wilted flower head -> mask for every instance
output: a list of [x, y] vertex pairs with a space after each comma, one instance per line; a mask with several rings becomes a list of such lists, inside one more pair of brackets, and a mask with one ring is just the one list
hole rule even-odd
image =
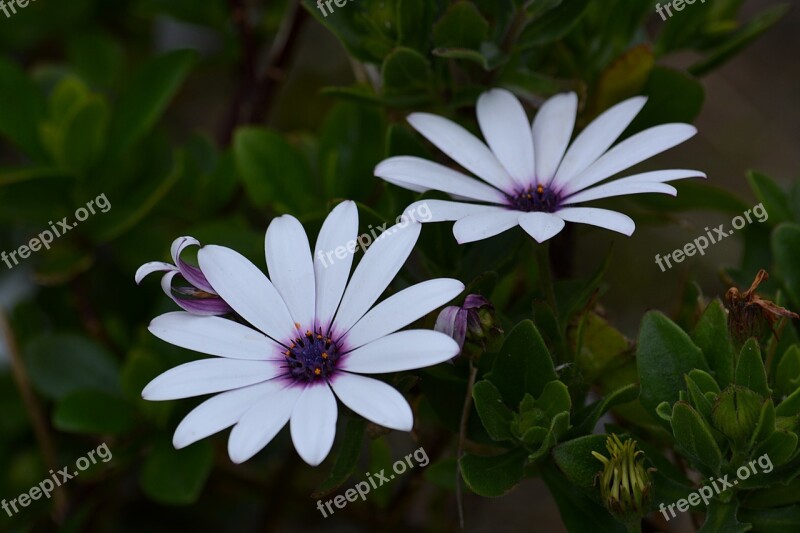
[[610, 178], [633, 166], [675, 146], [695, 135], [696, 129], [688, 124], [664, 124], [642, 131], [612, 146], [628, 127], [647, 102], [645, 97], [635, 97], [617, 104], [595, 119], [571, 142], [578, 106], [576, 93], [557, 94], [543, 103], [531, 126], [522, 103], [510, 92], [500, 88], [483, 93], [477, 104], [477, 118], [486, 144], [459, 125], [443, 117], [425, 113], [414, 113], [408, 117], [409, 124], [462, 167], [480, 178], [476, 179], [445, 166], [417, 157], [393, 157], [382, 162], [375, 168], [375, 175], [390, 183], [418, 192], [437, 190], [448, 194], [458, 201], [424, 200], [433, 215], [424, 222], [456, 221], [452, 231], [460, 244], [489, 238], [519, 225], [538, 242], [544, 242], [559, 233], [567, 222], [584, 223], [631, 235], [636, 227], [633, 220], [624, 214], [604, 209], [575, 206], [582, 203], [617, 196], [645, 193], [663, 193], [675, 196], [678, 191], [666, 182], [693, 177], [706, 177], [702, 171], [680, 169], [645, 172], [606, 182]]
[[770, 278], [766, 270], [760, 269], [750, 287], [745, 292], [740, 292], [738, 288], [732, 287], [726, 292], [725, 305], [729, 311], [728, 320], [729, 331], [736, 341], [743, 344], [748, 338], [753, 337], [760, 339], [768, 329], [778, 338], [773, 326], [780, 317], [787, 317], [796, 319], [800, 318], [797, 314], [759, 296], [756, 291], [760, 284]]
[[603, 503], [612, 515], [624, 522], [639, 519], [647, 514], [651, 495], [651, 490], [652, 481], [650, 473], [644, 466], [644, 452], [636, 449], [636, 440], [628, 439], [623, 443], [615, 433], [607, 437], [606, 446], [610, 457], [606, 457], [592, 450], [592, 455], [603, 463], [603, 470], [598, 475]]
[[471, 294], [466, 297], [463, 306], [448, 306], [441, 311], [437, 319], [434, 329], [453, 338], [463, 351], [466, 339], [475, 342], [483, 347], [488, 342], [492, 342], [501, 331], [494, 325], [494, 318], [493, 314], [494, 308], [490, 301], [481, 295]]
[[[458, 345], [444, 334], [428, 330], [400, 330], [457, 296], [465, 287], [456, 279], [435, 279], [413, 285], [374, 305], [408, 258], [418, 238], [420, 223], [400, 224], [386, 231], [389, 236], [378, 240], [368, 249], [350, 277], [353, 255], [326, 267], [320, 253], [313, 253], [300, 221], [288, 215], [274, 219], [267, 230], [265, 245], [269, 278], [254, 264], [233, 250], [219, 246], [204, 246], [198, 253], [198, 262], [209, 283], [246, 324], [224, 318], [176, 312], [156, 317], [149, 326], [150, 333], [171, 344], [215, 356], [181, 365], [158, 376], [146, 386], [142, 394], [146, 400], [170, 400], [219, 393], [198, 406], [179, 424], [172, 442], [179, 449], [234, 425], [228, 444], [229, 455], [236, 464], [248, 460], [266, 446], [287, 423], [297, 452], [309, 465], [318, 465], [328, 455], [335, 437], [339, 400], [354, 412], [379, 425], [396, 430], [411, 431], [414, 413], [402, 394], [385, 382], [363, 375], [392, 373], [430, 366], [450, 359], [458, 353]], [[314, 252], [330, 250], [356, 239], [358, 232], [358, 215], [355, 203], [349, 201], [339, 204], [324, 221]]]
[[[155, 272], [165, 272], [161, 282], [162, 289], [175, 303], [188, 312], [199, 315], [223, 315], [232, 312], [231, 308], [213, 289], [201, 269], [187, 263], [181, 259], [182, 252], [189, 246], [200, 246], [200, 242], [191, 237], [180, 237], [174, 241], [171, 247], [171, 253], [174, 264], [159, 262], [152, 262], [146, 263], [139, 268], [135, 275], [135, 280], [138, 285], [148, 275]], [[186, 283], [177, 286], [173, 286], [174, 277], [180, 275]]]

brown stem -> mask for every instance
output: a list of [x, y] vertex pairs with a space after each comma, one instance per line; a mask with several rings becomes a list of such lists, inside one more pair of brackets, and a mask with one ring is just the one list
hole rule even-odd
[[467, 426], [472, 406], [472, 392], [474, 384], [476, 380], [477, 370], [471, 359], [469, 365], [470, 370], [466, 393], [463, 407], [459, 429], [459, 435], [456, 458], [457, 459], [456, 468], [456, 497], [460, 528], [463, 530], [464, 526], [464, 517], [462, 495], [462, 484], [460, 462], [463, 455], [464, 444], [466, 439]]
[[[0, 308], [0, 327], [5, 338], [13, 376], [18, 388], [26, 410], [31, 422], [37, 442], [47, 467], [53, 471], [57, 469], [56, 449], [42, 410], [31, 386], [21, 355], [17, 341], [8, 319], [4, 311]], [[62, 487], [56, 487], [53, 494], [54, 505], [53, 518], [57, 524], [61, 524], [66, 515], [68, 504], [66, 493]]]

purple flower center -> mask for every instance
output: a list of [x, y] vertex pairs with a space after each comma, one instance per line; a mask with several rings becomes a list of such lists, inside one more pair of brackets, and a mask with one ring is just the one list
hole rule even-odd
[[532, 186], [527, 189], [516, 192], [514, 195], [507, 195], [508, 200], [510, 205], [516, 210], [527, 212], [544, 212], [551, 213], [557, 210], [561, 202], [561, 195], [555, 191], [542, 185]]
[[291, 376], [296, 380], [302, 382], [312, 382], [316, 380], [327, 379], [335, 372], [336, 363], [340, 356], [340, 348], [331, 338], [323, 335], [320, 328], [317, 333], [307, 330], [305, 336], [299, 337], [289, 343], [289, 349], [283, 353]]

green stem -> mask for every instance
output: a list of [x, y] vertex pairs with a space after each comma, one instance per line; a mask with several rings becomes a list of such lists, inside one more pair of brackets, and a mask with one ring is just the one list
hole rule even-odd
[[625, 525], [628, 533], [642, 533], [641, 524], [641, 519], [639, 518], [637, 519], [628, 521]]
[[549, 242], [536, 245], [535, 251], [537, 264], [539, 281], [543, 292], [547, 301], [556, 317], [558, 317], [558, 308], [555, 296], [554, 285], [554, 281], [551, 267], [549, 249]]
[[462, 488], [462, 484], [460, 464], [461, 459], [464, 453], [464, 444], [466, 440], [467, 427], [472, 406], [472, 392], [476, 379], [478, 370], [470, 358], [469, 365], [470, 372], [467, 385], [467, 389], [463, 406], [459, 429], [459, 434], [456, 457], [457, 458], [456, 479], [456, 497], [460, 528], [464, 530], [464, 518]]

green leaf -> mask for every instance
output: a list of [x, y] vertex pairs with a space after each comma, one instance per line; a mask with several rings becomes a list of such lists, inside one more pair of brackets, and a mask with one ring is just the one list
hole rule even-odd
[[563, 38], [576, 26], [590, 4], [590, 0], [563, 0], [557, 7], [549, 11], [526, 27], [518, 41], [519, 48], [525, 51]]
[[542, 469], [541, 475], [557, 504], [562, 520], [568, 531], [577, 532], [601, 531], [605, 533], [622, 533], [626, 531], [625, 527], [611, 516], [601, 505], [587, 496], [586, 491], [568, 480], [551, 465], [545, 465]]
[[765, 455], [771, 460], [774, 465], [779, 466], [785, 463], [791, 459], [797, 447], [798, 437], [795, 433], [789, 431], [778, 429], [769, 436], [766, 440], [756, 447], [753, 456], [758, 457]]
[[641, 402], [652, 413], [661, 401], [673, 403], [679, 399], [679, 391], [686, 390], [684, 375], [696, 368], [708, 371], [708, 367], [701, 351], [691, 340], [688, 335], [664, 315], [654, 310], [645, 315], [640, 330], [637, 351], [638, 370], [641, 386]]
[[440, 19], [435, 24], [433, 30], [433, 37], [435, 45], [442, 48], [465, 48], [475, 50], [479, 48], [482, 42], [488, 39], [489, 24], [474, 4], [467, 1], [460, 1], [451, 5]]
[[789, 396], [782, 401], [776, 408], [776, 416], [794, 416], [800, 414], [800, 387]]
[[694, 121], [702, 108], [705, 98], [705, 91], [699, 81], [682, 71], [662, 66], [656, 66], [652, 70], [643, 89], [642, 94], [648, 97], [647, 103], [626, 131], [631, 132], [642, 131], [647, 128], [662, 124], [676, 122], [690, 123]]
[[350, 54], [361, 61], [371, 63], [380, 63], [395, 45], [392, 34], [394, 29], [395, 19], [395, 10], [392, 2], [350, 2], [343, 8], [336, 8], [332, 14], [328, 9], [321, 11], [317, 5], [317, 0], [302, 0], [302, 4], [320, 23], [334, 33]]
[[40, 393], [49, 398], [60, 399], [77, 390], [90, 390], [106, 392], [112, 394], [119, 394], [119, 370], [117, 362], [102, 346], [83, 336], [72, 334], [46, 334], [33, 339], [24, 349], [24, 357], [29, 375], [34, 386]]
[[132, 406], [118, 397], [103, 392], [88, 390], [72, 392], [60, 400], [57, 405], [53, 417], [53, 423], [56, 428], [63, 431], [76, 433], [119, 434], [129, 431], [135, 426], [135, 414]]
[[366, 420], [358, 418], [349, 418], [343, 436], [340, 441], [334, 464], [326, 480], [315, 489], [311, 496], [313, 498], [323, 498], [342, 486], [351, 476], [355, 470], [360, 456], [366, 428]]
[[39, 123], [44, 117], [46, 107], [44, 98], [35, 83], [28, 78], [17, 66], [4, 59], [0, 59], [0, 100], [4, 104], [0, 106], [0, 134], [16, 145], [30, 157], [37, 160], [44, 160], [44, 152], [40, 143], [37, 127]]
[[200, 495], [213, 465], [213, 447], [210, 440], [203, 440], [188, 447], [177, 451], [168, 440], [162, 439], [157, 441], [152, 451], [147, 454], [145, 462], [141, 472], [140, 483], [142, 490], [148, 497], [156, 502], [167, 505], [190, 505], [196, 502]]
[[67, 54], [70, 64], [74, 65], [77, 72], [93, 86], [105, 88], [111, 87], [117, 79], [124, 65], [124, 54], [122, 46], [111, 36], [103, 32], [90, 30], [81, 32], [71, 35], [67, 49]]
[[747, 179], [757, 198], [768, 215], [772, 225], [777, 225], [784, 222], [790, 222], [794, 219], [790, 205], [788, 196], [775, 181], [763, 174], [750, 170], [747, 174]]
[[407, 46], [423, 53], [427, 52], [428, 48], [429, 33], [428, 29], [432, 26], [433, 14], [435, 7], [432, 3], [426, 0], [397, 0], [396, 14], [398, 41], [401, 46]]
[[298, 211], [302, 213], [311, 207], [311, 198], [306, 192], [313, 187], [309, 180], [310, 172], [304, 159], [288, 142], [283, 136], [276, 132], [261, 127], [245, 127], [237, 130], [233, 142], [233, 150], [238, 170], [249, 199], [254, 206], [262, 209], [273, 206], [281, 212]]
[[722, 463], [722, 454], [708, 426], [703, 420], [699, 413], [692, 408], [688, 403], [680, 401], [674, 404], [671, 424], [675, 440], [684, 452], [694, 461], [709, 467], [714, 473], [718, 473]]
[[696, 382], [687, 373], [686, 378], [686, 382], [692, 405], [697, 409], [707, 422], [712, 421], [712, 403], [704, 394]]
[[476, 409], [486, 430], [492, 439], [497, 441], [512, 440], [512, 435], [510, 429], [510, 425], [513, 418], [514, 414], [503, 402], [500, 393], [494, 385], [489, 380], [483, 380], [476, 383], [473, 388], [473, 396]]
[[744, 533], [751, 530], [751, 524], [747, 523], [740, 523], [737, 518], [739, 504], [738, 500], [733, 499], [725, 503], [716, 498], [709, 503], [706, 519], [698, 533]]
[[[710, 303], [701, 316], [691, 336], [692, 340], [702, 351], [718, 383], [717, 392], [720, 387], [724, 388], [733, 381], [735, 356], [728, 332], [727, 319], [727, 314], [720, 300], [715, 298]], [[701, 386], [704, 393], [708, 390]]]
[[592, 432], [601, 416], [613, 407], [627, 403], [636, 400], [639, 394], [639, 388], [637, 384], [629, 384], [613, 391], [605, 395], [603, 399], [593, 404], [586, 407], [574, 416], [574, 426], [570, 434], [578, 435]]
[[539, 397], [547, 383], [557, 379], [550, 354], [542, 338], [532, 321], [524, 320], [515, 326], [506, 339], [501, 350], [496, 356], [491, 372], [485, 377], [497, 387], [508, 405], [518, 405], [526, 392], [534, 397]]
[[778, 226], [772, 233], [771, 242], [774, 260], [779, 272], [780, 277], [795, 307], [800, 307], [800, 264], [796, 261], [800, 250], [800, 225], [792, 223], [785, 223]]
[[775, 424], [776, 420], [776, 415], [773, 400], [769, 398], [762, 406], [762, 407], [756, 427], [748, 444], [748, 449], [752, 449], [756, 445], [764, 441], [774, 433], [776, 428]]
[[126, 89], [114, 107], [115, 111], [109, 130], [108, 148], [107, 157], [112, 158], [120, 154], [147, 134], [157, 122], [182, 84], [196, 60], [197, 54], [193, 51], [184, 50], [171, 52], [152, 59], [140, 69], [126, 85]]
[[449, 59], [460, 59], [470, 61], [478, 64], [486, 71], [491, 71], [506, 63], [509, 60], [509, 56], [505, 54], [493, 43], [483, 43], [478, 51], [466, 48], [437, 48], [432, 51], [433, 55]]
[[97, 96], [92, 96], [86, 102], [74, 115], [64, 129], [63, 136], [62, 162], [68, 168], [86, 171], [98, 160], [102, 153], [106, 142], [106, 133], [109, 120], [109, 108], [105, 99]]
[[571, 483], [587, 489], [594, 486], [596, 475], [603, 470], [603, 464], [592, 455], [593, 451], [603, 454], [607, 453], [605, 445], [608, 435], [587, 435], [556, 445], [552, 453], [555, 463]]
[[577, 333], [577, 339], [572, 340], [576, 347], [575, 363], [581, 374], [587, 382], [593, 382], [605, 373], [610, 372], [621, 364], [631, 352], [631, 344], [625, 336], [601, 317], [592, 312], [588, 312], [582, 317]]
[[498, 497], [504, 495], [517, 485], [523, 476], [527, 453], [522, 449], [516, 449], [503, 454], [494, 456], [481, 456], [466, 454], [460, 461], [462, 477], [469, 488], [477, 494], [486, 497]]
[[[768, 509], [741, 509], [739, 515], [741, 519], [751, 523], [754, 531], [769, 533], [780, 533], [800, 530], [800, 505], [792, 505], [784, 507]], [[784, 492], [788, 489], [783, 488]]]
[[171, 165], [163, 179], [157, 181], [152, 185], [152, 189], [142, 188], [125, 199], [126, 203], [115, 207], [110, 213], [110, 217], [98, 232], [95, 238], [98, 242], [105, 243], [117, 238], [133, 228], [155, 208], [184, 174], [186, 155], [182, 149], [177, 149], [173, 155]]
[[779, 398], [790, 394], [798, 388], [800, 388], [800, 346], [795, 344], [790, 347], [783, 355], [780, 359], [775, 376], [775, 393]]
[[720, 387], [715, 379], [711, 375], [704, 371], [697, 369], [693, 369], [688, 375], [698, 386], [704, 394], [710, 392], [718, 395], [721, 391]]
[[765, 398], [770, 397], [770, 391], [767, 384], [767, 377], [758, 343], [755, 338], [750, 338], [741, 349], [736, 369], [735, 379], [735, 383], [748, 388], [758, 393]]
[[418, 52], [410, 48], [399, 47], [392, 51], [385, 59], [382, 69], [382, 77], [384, 90], [386, 95], [421, 94], [427, 93], [432, 74], [427, 60]]
[[689, 72], [697, 77], [702, 76], [717, 68], [739, 53], [779, 21], [789, 10], [790, 4], [782, 4], [762, 12], [742, 28], [734, 33], [734, 35], [704, 58], [690, 67]]
[[800, 503], [800, 478], [796, 478], [786, 485], [780, 484], [769, 488], [755, 491], [749, 493], [744, 501], [747, 508], [752, 508], [765, 509], [784, 506], [792, 504]]

